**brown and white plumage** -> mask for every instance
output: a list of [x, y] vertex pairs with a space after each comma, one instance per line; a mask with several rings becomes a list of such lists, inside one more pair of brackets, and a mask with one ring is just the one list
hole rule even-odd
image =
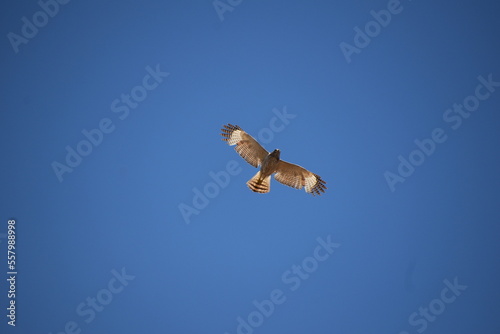
[[229, 124], [223, 126], [221, 135], [223, 140], [230, 145], [236, 145], [235, 150], [250, 164], [255, 167], [261, 167], [257, 174], [246, 183], [252, 191], [260, 193], [266, 193], [270, 191], [270, 178], [273, 173], [276, 180], [285, 185], [298, 189], [305, 188], [305, 191], [314, 195], [320, 195], [325, 192], [326, 186], [326, 182], [319, 176], [311, 172], [300, 166], [280, 160], [280, 151], [277, 149], [270, 153], [261, 146], [255, 139], [240, 128], [239, 126]]
[[250, 164], [255, 167], [258, 167], [269, 153], [251, 136], [241, 129], [239, 126], [235, 125], [228, 124], [223, 126], [221, 136], [222, 134], [224, 140], [231, 146], [236, 145], [235, 149], [240, 155], [243, 158]]
[[321, 195], [321, 193], [325, 192], [326, 186], [326, 182], [322, 180], [320, 176], [311, 172], [300, 166], [286, 162], [287, 161], [280, 160], [277, 167], [276, 173], [274, 176], [275, 179], [281, 183], [297, 189], [305, 188], [305, 191], [314, 195]]

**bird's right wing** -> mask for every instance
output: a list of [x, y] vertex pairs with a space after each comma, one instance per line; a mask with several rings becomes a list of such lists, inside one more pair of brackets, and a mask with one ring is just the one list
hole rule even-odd
[[255, 167], [258, 167], [269, 153], [251, 136], [241, 129], [239, 126], [235, 125], [228, 124], [223, 126], [221, 135], [223, 136], [222, 140], [226, 141], [230, 145], [236, 145], [235, 149], [240, 155], [243, 158], [250, 164]]
[[320, 176], [311, 172], [300, 166], [286, 162], [287, 161], [280, 160], [277, 166], [276, 173], [274, 176], [276, 180], [285, 185], [298, 189], [305, 188], [306, 193], [310, 193], [313, 195], [320, 195], [325, 192], [326, 186], [326, 182], [322, 180]]

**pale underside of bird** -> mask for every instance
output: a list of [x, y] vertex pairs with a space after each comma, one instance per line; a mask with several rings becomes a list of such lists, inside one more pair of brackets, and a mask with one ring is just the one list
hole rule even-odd
[[280, 150], [276, 149], [270, 153], [259, 144], [254, 138], [244, 131], [237, 125], [228, 124], [223, 126], [221, 135], [223, 140], [227, 142], [230, 146], [236, 145], [235, 149], [241, 157], [254, 167], [260, 167], [260, 170], [247, 182], [247, 186], [253, 191], [259, 193], [268, 193], [270, 190], [270, 182], [272, 173], [277, 181], [285, 185], [298, 189], [305, 188], [305, 191], [314, 195], [320, 195], [325, 192], [326, 186], [326, 182], [319, 176], [311, 172], [300, 166], [281, 160], [280, 159]]

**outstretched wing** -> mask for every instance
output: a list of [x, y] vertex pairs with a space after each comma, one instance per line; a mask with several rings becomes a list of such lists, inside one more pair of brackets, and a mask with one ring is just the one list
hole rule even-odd
[[274, 176], [277, 181], [288, 186], [298, 189], [305, 187], [305, 191], [314, 195], [320, 195], [325, 192], [326, 186], [326, 182], [319, 176], [311, 172], [300, 166], [293, 164], [280, 160], [277, 167], [276, 172]]
[[236, 145], [235, 149], [240, 155], [243, 158], [250, 164], [255, 167], [258, 167], [269, 153], [251, 136], [241, 129], [239, 126], [235, 125], [228, 124], [223, 126], [221, 135], [223, 136], [222, 140], [226, 141], [230, 145]]

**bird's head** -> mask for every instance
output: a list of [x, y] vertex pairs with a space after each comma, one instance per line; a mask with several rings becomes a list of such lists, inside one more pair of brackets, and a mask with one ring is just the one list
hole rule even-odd
[[279, 149], [275, 149], [271, 154], [271, 156], [272, 156], [277, 159], [281, 158], [280, 157], [280, 151]]

